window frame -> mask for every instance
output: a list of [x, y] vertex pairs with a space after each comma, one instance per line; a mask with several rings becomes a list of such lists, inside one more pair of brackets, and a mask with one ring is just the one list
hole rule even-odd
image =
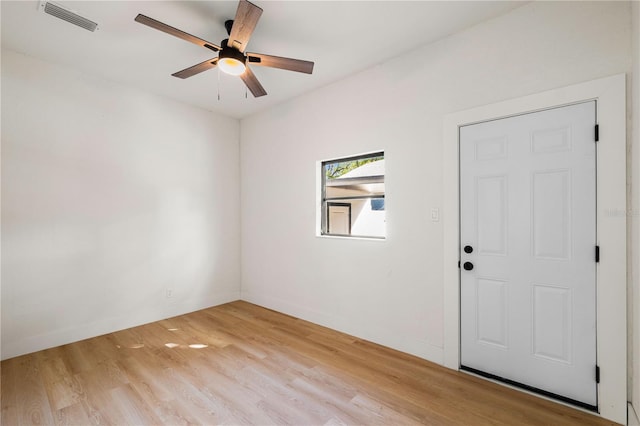
[[[385, 236], [331, 234], [329, 231], [329, 204], [343, 203], [347, 200], [359, 200], [386, 199], [386, 186], [383, 194], [355, 196], [333, 197], [327, 198], [326, 189], [328, 180], [326, 176], [325, 168], [327, 164], [342, 163], [376, 157], [381, 157], [385, 160], [385, 152], [381, 150], [358, 155], [336, 158], [329, 160], [319, 161], [320, 180], [319, 205], [320, 225], [318, 231], [318, 235], [324, 237], [328, 237], [360, 239], [386, 240], [386, 225], [385, 227]], [[376, 176], [373, 178], [381, 178], [381, 182], [385, 183], [386, 169], [385, 174]], [[347, 179], [362, 180], [367, 178], [349, 178]], [[350, 217], [349, 227], [351, 231], [352, 226]], [[386, 216], [386, 202], [385, 204], [385, 218]]]

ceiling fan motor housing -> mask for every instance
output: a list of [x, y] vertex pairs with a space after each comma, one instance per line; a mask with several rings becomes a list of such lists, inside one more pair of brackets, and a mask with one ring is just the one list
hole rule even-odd
[[243, 64], [246, 64], [246, 57], [243, 53], [236, 49], [228, 46], [228, 39], [224, 39], [221, 44], [222, 49], [219, 54], [219, 59], [221, 60], [225, 58], [235, 59]]

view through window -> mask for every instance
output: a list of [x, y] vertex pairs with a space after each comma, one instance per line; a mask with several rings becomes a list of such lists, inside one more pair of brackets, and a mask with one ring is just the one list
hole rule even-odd
[[383, 152], [326, 161], [322, 162], [322, 235], [329, 235], [366, 237], [375, 238], [384, 238], [386, 234], [385, 225], [385, 164]]

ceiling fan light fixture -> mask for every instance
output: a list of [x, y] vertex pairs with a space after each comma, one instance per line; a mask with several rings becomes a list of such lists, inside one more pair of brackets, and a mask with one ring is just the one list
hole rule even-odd
[[228, 74], [237, 76], [243, 74], [246, 68], [246, 58], [244, 54], [235, 49], [224, 46], [219, 55], [218, 65], [220, 69], [224, 72]]
[[244, 73], [246, 69], [246, 67], [244, 63], [236, 59], [232, 58], [223, 58], [218, 61], [218, 65], [221, 70], [226, 73], [232, 75], [236, 76], [240, 75]]

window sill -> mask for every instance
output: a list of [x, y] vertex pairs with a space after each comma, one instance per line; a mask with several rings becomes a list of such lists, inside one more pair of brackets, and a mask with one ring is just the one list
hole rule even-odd
[[317, 238], [326, 239], [352, 240], [365, 241], [369, 241], [384, 242], [388, 239], [385, 237], [377, 237], [355, 236], [347, 236], [333, 235], [317, 234], [316, 236]]

